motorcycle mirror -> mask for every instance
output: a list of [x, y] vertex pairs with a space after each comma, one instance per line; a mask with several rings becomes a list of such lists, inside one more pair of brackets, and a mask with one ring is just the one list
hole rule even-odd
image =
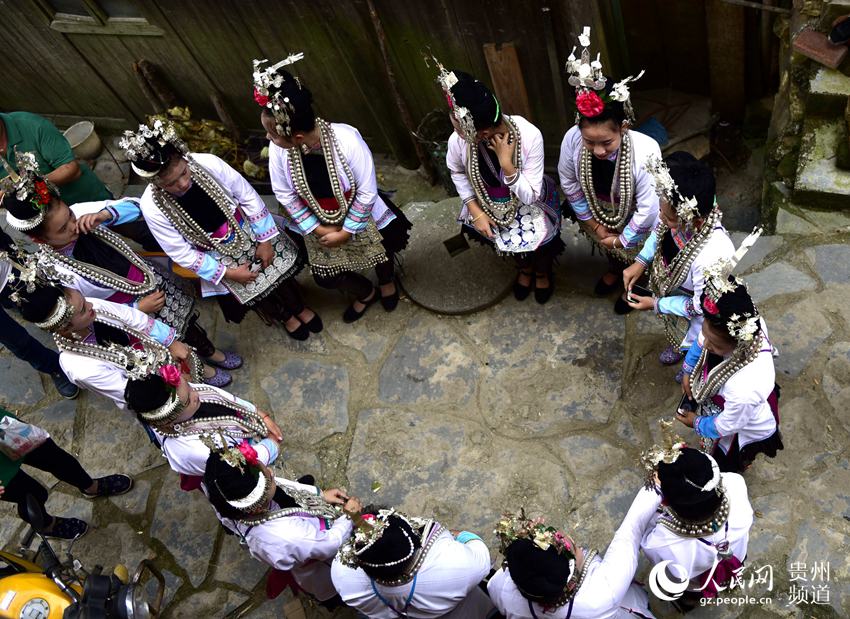
[[47, 527], [46, 514], [43, 508], [33, 495], [27, 494], [25, 498], [25, 509], [28, 521], [35, 531], [40, 534]]

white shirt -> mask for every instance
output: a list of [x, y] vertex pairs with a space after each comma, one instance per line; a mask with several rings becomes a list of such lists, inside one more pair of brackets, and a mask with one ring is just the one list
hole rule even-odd
[[[777, 424], [767, 400], [775, 386], [775, 371], [772, 348], [764, 319], [759, 320], [765, 340], [756, 359], [731, 376], [720, 388], [717, 394], [725, 399], [723, 411], [715, 417], [715, 428], [720, 436], [719, 445], [724, 453], [728, 452], [737, 433], [739, 447], [768, 438], [777, 430]], [[704, 341], [700, 333], [700, 344], [704, 345]]]
[[[439, 535], [416, 574], [415, 588], [412, 581], [393, 588], [375, 582], [375, 587], [383, 598], [397, 610], [402, 611], [413, 587], [413, 596], [407, 609], [407, 616], [418, 619], [433, 619], [447, 616], [450, 612], [452, 617], [485, 617], [487, 613], [479, 614], [483, 602], [485, 608], [493, 608], [478, 587], [478, 583], [489, 573], [491, 563], [489, 551], [484, 542], [478, 539], [472, 539], [465, 544], [457, 541], [449, 532], [444, 530]], [[372, 619], [396, 619], [399, 615], [386, 606], [374, 593], [369, 576], [361, 569], [353, 569], [344, 565], [337, 558], [332, 565], [331, 574], [335, 586], [345, 603]]]
[[[394, 218], [378, 192], [377, 180], [373, 157], [369, 148], [356, 128], [343, 123], [330, 123], [344, 158], [350, 169], [356, 185], [355, 201], [364, 206], [371, 206], [371, 216], [380, 230]], [[288, 150], [269, 142], [269, 171], [271, 184], [277, 200], [291, 216], [305, 208], [295, 188], [289, 158]], [[314, 223], [305, 230], [300, 228], [291, 219], [286, 223], [291, 229], [301, 234], [310, 234], [320, 222], [313, 216]], [[339, 176], [344, 192], [350, 191], [350, 184], [347, 174], [341, 172]], [[343, 170], [339, 155], [334, 151], [334, 158], [338, 170]]]
[[[291, 572], [299, 586], [323, 602], [337, 594], [330, 577], [330, 565], [342, 542], [350, 536], [352, 529], [351, 520], [345, 516], [337, 518], [329, 529], [322, 530], [319, 519], [314, 517], [287, 516], [254, 526], [236, 522], [219, 516], [222, 523], [245, 540], [251, 556], [279, 570]], [[281, 483], [320, 495], [319, 488], [280, 478], [276, 478]]]
[[[642, 588], [632, 582], [637, 568], [640, 543], [646, 529], [650, 526], [661, 499], [655, 492], [643, 489], [637, 495], [603, 557], [597, 556], [588, 568], [585, 578], [574, 599], [571, 619], [622, 619], [638, 617], [654, 618], [649, 608], [647, 594]], [[521, 593], [510, 576], [509, 569], [502, 568], [489, 581], [488, 592], [499, 610], [508, 619], [533, 619], [529, 602]], [[538, 603], [532, 603], [535, 613], [539, 619], [565, 619], [569, 611], [569, 603], [546, 614]]]
[[[753, 522], [753, 511], [748, 496], [746, 483], [743, 477], [735, 473], [721, 473], [721, 479], [729, 501], [728, 535], [724, 526], [712, 535], [702, 537], [713, 545], [708, 545], [695, 538], [679, 536], [663, 526], [657, 525], [658, 513], [654, 518], [651, 526], [641, 542], [641, 547], [653, 566], [664, 560], [670, 560], [684, 568], [690, 579], [694, 579], [711, 568], [717, 556], [716, 544], [727, 540], [735, 557], [743, 562], [747, 555], [749, 532]], [[705, 583], [692, 582], [690, 589], [695, 590]]]
[[[60, 366], [70, 381], [82, 389], [87, 389], [111, 399], [119, 409], [126, 409], [124, 394], [128, 378], [125, 369], [109, 362], [66, 351], [61, 351], [59, 357]], [[132, 307], [96, 298], [87, 298], [92, 304], [95, 311], [105, 310], [119, 317], [120, 323], [141, 332], [147, 332], [152, 321], [148, 315]]]
[[[634, 182], [635, 211], [626, 224], [637, 235], [648, 235], [656, 228], [659, 211], [659, 201], [654, 186], [654, 179], [645, 168], [646, 162], [651, 155], [662, 156], [657, 142], [652, 138], [634, 130], [630, 130], [632, 153], [632, 171]], [[575, 125], [566, 132], [561, 145], [558, 169], [563, 194], [571, 204], [586, 198], [580, 182], [580, 163], [584, 147], [579, 126]], [[614, 189], [619, 195], [619, 185]]]
[[[149, 185], [145, 190], [140, 200], [140, 208], [151, 232], [166, 254], [179, 265], [194, 272], [207, 253], [218, 262], [218, 254], [214, 252], [206, 252], [196, 247], [175, 228], [153, 201], [153, 186]], [[217, 156], [207, 153], [192, 153], [191, 157], [213, 177], [231, 199], [232, 212], [237, 211], [237, 205], [246, 219], [243, 223], [243, 227], [247, 226], [250, 220], [268, 213], [265, 204], [257, 192], [242, 175]], [[209, 281], [200, 277], [202, 296], [229, 294], [227, 289], [219, 283], [225, 271], [221, 270], [217, 281]], [[264, 240], [270, 240], [277, 237], [280, 232], [276, 232]]]

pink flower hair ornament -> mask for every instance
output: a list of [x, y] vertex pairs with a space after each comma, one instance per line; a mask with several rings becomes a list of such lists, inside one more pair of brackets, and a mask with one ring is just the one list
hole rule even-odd
[[176, 388], [179, 386], [181, 378], [181, 372], [177, 365], [170, 364], [168, 365], [164, 365], [159, 368], [159, 375], [166, 383], [172, 387]]
[[719, 315], [719, 309], [716, 304], [714, 300], [710, 297], [706, 296], [703, 302], [703, 307], [709, 314], [714, 315]]
[[601, 114], [605, 108], [605, 104], [596, 92], [592, 90], [581, 90], [576, 97], [576, 105], [578, 110], [581, 115], [587, 118], [592, 118]]
[[246, 439], [244, 439], [238, 446], [239, 452], [244, 456], [246, 463], [250, 466], [256, 466], [259, 464], [259, 460], [257, 452]]

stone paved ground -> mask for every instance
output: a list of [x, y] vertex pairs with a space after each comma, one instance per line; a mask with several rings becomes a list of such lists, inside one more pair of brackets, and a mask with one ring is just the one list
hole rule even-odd
[[[501, 509], [524, 506], [571, 530], [579, 541], [603, 550], [642, 481], [635, 463], [641, 449], [657, 436], [655, 419], [671, 414], [680, 394], [671, 369], [658, 366], [657, 355], [664, 343], [660, 324], [650, 315], [615, 316], [610, 301], [593, 298], [589, 292], [603, 265], [569, 229], [563, 232], [569, 248], [557, 268], [557, 293], [546, 307], [509, 298], [472, 316], [441, 317], [404, 301], [392, 315], [375, 305], [357, 325], [342, 324], [343, 298], [320, 290], [304, 277], [309, 301], [323, 316], [327, 330], [305, 343], [296, 343], [250, 316], [241, 326], [225, 325], [214, 305], [204, 306], [203, 321], [218, 344], [238, 350], [248, 362], [236, 375], [233, 391], [272, 411], [286, 434], [283, 465], [285, 475], [315, 474], [323, 486], [343, 485], [369, 500], [398, 505], [413, 514], [433, 514], [450, 527], [477, 530], [492, 543], [492, 526]], [[781, 352], [777, 362], [785, 449], [775, 461], [759, 460], [746, 476], [757, 517], [751, 536], [749, 563], [774, 566], [772, 605], [703, 609], [692, 617], [825, 617], [850, 615], [850, 458], [850, 422], [844, 409], [850, 397], [850, 236], [847, 229], [763, 239], [746, 260], [744, 271]], [[283, 617], [284, 599], [263, 602], [264, 569], [220, 529], [200, 494], [180, 492], [176, 479], [135, 421], [100, 398], [85, 393], [75, 403], [61, 400], [49, 382], [5, 351], [0, 354], [0, 400], [49, 430], [57, 441], [77, 454], [95, 476], [119, 469], [136, 475], [136, 490], [113, 500], [87, 502], [61, 483], [52, 490], [49, 506], [57, 514], [86, 517], [95, 525], [73, 550], [86, 564], [134, 563], [151, 555], [167, 574], [166, 617]], [[829, 561], [831, 604], [788, 608], [791, 563]], [[4, 503], [0, 540], [14, 548], [24, 528]], [[674, 617], [668, 605], [654, 602], [658, 617]], [[289, 604], [285, 616], [298, 617], [297, 601]], [[330, 616], [308, 606], [307, 617]]]

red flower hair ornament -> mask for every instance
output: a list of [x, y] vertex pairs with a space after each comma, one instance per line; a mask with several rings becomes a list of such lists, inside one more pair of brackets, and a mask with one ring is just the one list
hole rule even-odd
[[587, 118], [592, 118], [597, 116], [603, 112], [605, 105], [603, 101], [595, 91], [591, 90], [581, 90], [576, 97], [576, 105], [578, 110], [581, 115]]
[[259, 462], [257, 451], [251, 446], [247, 440], [244, 439], [238, 446], [238, 450], [244, 457], [247, 464], [251, 466], [257, 466]]
[[270, 99], [267, 95], [262, 94], [257, 88], [254, 88], [253, 95], [255, 100], [260, 106], [265, 107], [268, 103]]
[[712, 315], [719, 315], [719, 309], [713, 299], [707, 296], [706, 297], [703, 302], [703, 306], [708, 313]]

